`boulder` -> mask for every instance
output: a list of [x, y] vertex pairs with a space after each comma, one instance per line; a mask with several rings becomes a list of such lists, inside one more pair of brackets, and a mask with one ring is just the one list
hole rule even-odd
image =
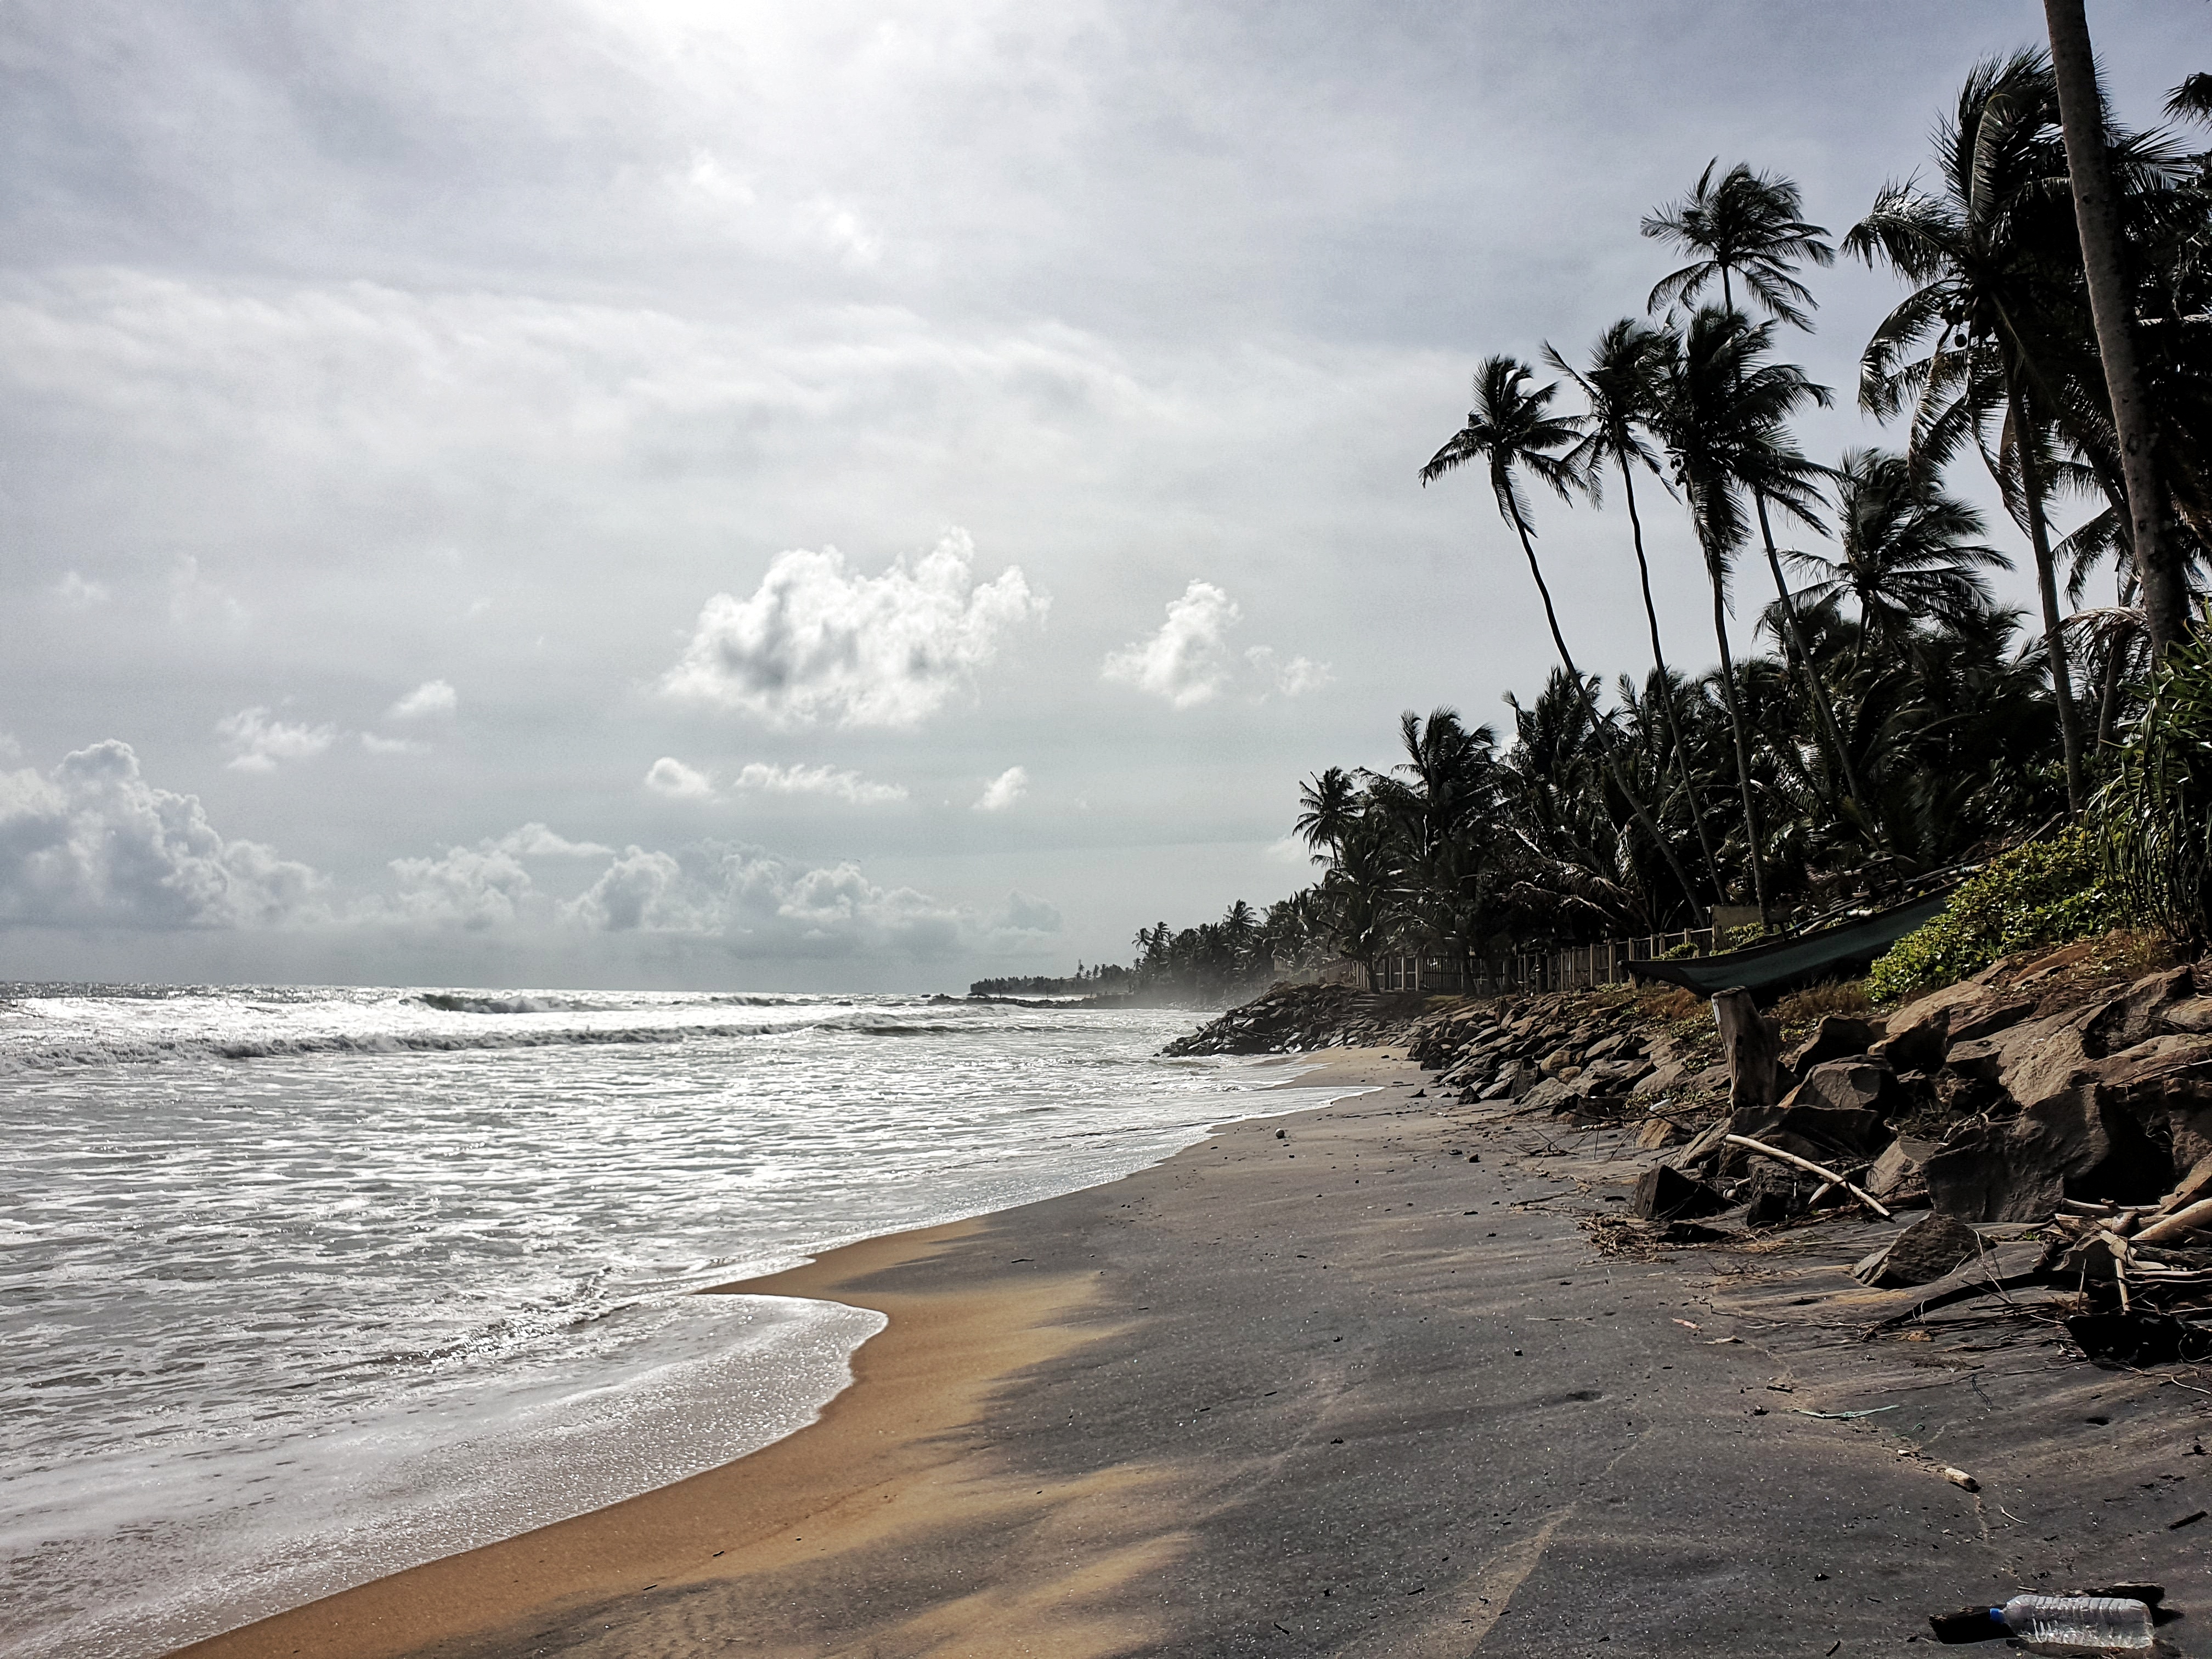
[[1595, 1095], [1625, 1095], [1630, 1093], [1634, 1085], [1651, 1069], [1643, 1060], [1632, 1058], [1616, 1058], [1597, 1061], [1587, 1066], [1575, 1080], [1578, 1088], [1583, 1092]]
[[1923, 1217], [1909, 1226], [1887, 1246], [1868, 1255], [1851, 1268], [1853, 1275], [1875, 1289], [1889, 1289], [1926, 1285], [1949, 1274], [1978, 1253], [1981, 1241], [1973, 1229], [1950, 1215], [1938, 1212]]
[[1869, 1057], [1833, 1060], [1815, 1066], [1784, 1103], [1785, 1107], [1814, 1108], [1869, 1113], [1877, 1118], [1886, 1118], [1902, 1101], [1895, 1072], [1887, 1062]]
[[1881, 1115], [1867, 1109], [1812, 1105], [1785, 1105], [1772, 1133], [1759, 1137], [1778, 1146], [1785, 1144], [1775, 1139], [1775, 1133], [1787, 1135], [1821, 1149], [1817, 1153], [1807, 1154], [1825, 1164], [1871, 1158], [1886, 1146], [1891, 1137]]
[[1934, 992], [1911, 1003], [1888, 1018], [1886, 1036], [1871, 1048], [1870, 1053], [1889, 1059], [1898, 1069], [1934, 1069], [1942, 1060], [1953, 1023], [1963, 1014], [1986, 1011], [2000, 996], [1987, 985], [1970, 981]]
[[1770, 1160], [1757, 1160], [1746, 1187], [1738, 1195], [1745, 1200], [1744, 1224], [1753, 1229], [1778, 1224], [1804, 1211], [1812, 1194], [1820, 1184], [1816, 1179]]
[[1974, 1126], [1955, 1137], [1924, 1163], [1923, 1172], [1932, 1204], [1939, 1211], [1972, 1221], [2042, 1221], [2067, 1197], [2108, 1199], [2121, 1203], [2149, 1201], [2172, 1182], [2172, 1155], [2148, 1135], [2136, 1116], [2092, 1081], [2042, 1099], [2008, 1124]]
[[1534, 1085], [1518, 1101], [1524, 1109], [1542, 1110], [1556, 1113], [1573, 1110], [1581, 1104], [1583, 1097], [1577, 1088], [1556, 1078], [1546, 1078]]
[[1830, 1015], [1820, 1018], [1811, 1036], [1784, 1055], [1784, 1064], [1790, 1072], [1801, 1077], [1824, 1062], [1864, 1054], [1882, 1033], [1878, 1022], [1851, 1015]]
[[1666, 1095], [1682, 1088], [1692, 1074], [1692, 1066], [1678, 1060], [1670, 1059], [1650, 1069], [1631, 1089], [1632, 1097], [1642, 1099]]
[[2081, 1030], [2085, 1049], [2092, 1055], [2100, 1057], [2131, 1048], [2166, 1033], [2170, 1029], [2165, 1017], [2167, 1009], [2194, 998], [2192, 974], [2188, 968], [2176, 968], [2138, 980], [2126, 994], [2101, 1006]]
[[1638, 1182], [1631, 1203], [1632, 1212], [1639, 1218], [1655, 1220], [1669, 1220], [1714, 1214], [1728, 1207], [1727, 1199], [1706, 1183], [1662, 1164], [1646, 1170]]
[[1652, 1151], [1660, 1150], [1686, 1139], [1686, 1131], [1668, 1117], [1654, 1115], [1645, 1120], [1637, 1135], [1637, 1145], [1641, 1150]]
[[1538, 1070], [1548, 1077], [1554, 1077], [1568, 1068], [1577, 1065], [1581, 1057], [1578, 1050], [1568, 1046], [1561, 1046], [1544, 1055], [1538, 1063]]
[[1929, 1202], [1923, 1167], [1929, 1158], [1941, 1149], [1938, 1143], [1911, 1136], [1899, 1136], [1877, 1158], [1863, 1184], [1872, 1195], [1893, 1208]]

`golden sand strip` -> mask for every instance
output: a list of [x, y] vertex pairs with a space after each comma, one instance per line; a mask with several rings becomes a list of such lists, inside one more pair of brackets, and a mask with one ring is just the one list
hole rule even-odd
[[[302, 1655], [353, 1659], [420, 1653], [530, 1652], [535, 1631], [574, 1626], [582, 1608], [632, 1601], [650, 1589], [663, 1608], [687, 1586], [757, 1578], [765, 1587], [842, 1553], [873, 1554], [904, 1536], [986, 1522], [995, 1508], [1034, 1524], [1077, 1493], [1006, 1490], [983, 1445], [965, 1443], [955, 1431], [976, 1421], [1004, 1379], [1104, 1333], [1067, 1325], [1088, 1298], [1085, 1279], [963, 1273], [957, 1292], [901, 1291], [871, 1283], [959, 1248], [986, 1224], [972, 1220], [862, 1242], [787, 1273], [718, 1288], [726, 1291], [830, 1299], [883, 1312], [891, 1322], [854, 1355], [855, 1380], [811, 1426], [736, 1462], [621, 1503], [344, 1591], [180, 1650], [194, 1659], [253, 1659]], [[967, 1653], [1086, 1655], [1125, 1650], [1134, 1632], [1098, 1628], [1081, 1604], [1152, 1565], [1159, 1541], [1147, 1539], [1130, 1548], [1089, 1554], [1057, 1581], [994, 1583], [897, 1618], [899, 1650], [923, 1652], [948, 1641]], [[1144, 1477], [1125, 1470], [1109, 1483], [1126, 1492]]]

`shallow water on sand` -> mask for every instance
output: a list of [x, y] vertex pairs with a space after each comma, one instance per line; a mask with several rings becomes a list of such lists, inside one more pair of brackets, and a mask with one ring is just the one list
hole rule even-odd
[[1157, 1057], [1192, 1016], [874, 999], [267, 988], [173, 991], [10, 987], [0, 1010], [0, 1547], [9, 1562], [0, 1647], [20, 1655], [144, 1656], [384, 1572], [579, 1512], [719, 1463], [802, 1426], [849, 1377], [848, 1358], [879, 1316], [828, 1304], [689, 1294], [851, 1240], [981, 1212], [1111, 1178], [1163, 1157], [1224, 1119], [1313, 1104], [1301, 1091], [1251, 1098], [1282, 1074], [1240, 1061]]

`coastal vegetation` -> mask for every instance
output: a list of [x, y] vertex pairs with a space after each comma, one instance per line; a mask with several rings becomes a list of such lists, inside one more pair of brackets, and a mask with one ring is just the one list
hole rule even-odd
[[[1477, 556], [1511, 561], [1533, 586], [1559, 665], [1496, 726], [1447, 707], [1401, 718], [1398, 763], [1384, 769], [1328, 768], [1304, 781], [1297, 825], [1323, 873], [1252, 927], [1279, 965], [1403, 952], [1460, 957], [1705, 927], [1722, 906], [1783, 925], [2049, 834], [1978, 878], [1944, 933], [1889, 969], [1896, 988], [1978, 968], [1993, 951], [2136, 916], [2201, 938], [2212, 909], [2212, 659], [2192, 602], [2212, 542], [2212, 154], [2190, 135], [2205, 109], [2202, 76], [2179, 88], [2157, 127], [2080, 118], [2080, 79], [2035, 49], [1990, 58], [1968, 72], [1918, 171], [1883, 187], [1838, 234], [1810, 218], [1798, 185], [1780, 173], [1717, 161], [1640, 227], [1681, 262], [1578, 358], [1550, 344], [1480, 362], [1468, 418], [1419, 470], [1425, 485], [1479, 471], [1498, 518]], [[1632, 556], [1650, 659], [1605, 678], [1575, 656], [1540, 548], [1547, 514], [1618, 503], [1623, 562]], [[1790, 360], [1790, 341], [1816, 325], [1815, 273], [1842, 258], [1895, 275], [1904, 292], [1862, 349], [1856, 400], [1891, 436], [1827, 459], [1805, 453], [1793, 424], [1836, 396]], [[1715, 666], [1686, 671], [1662, 635], [1646, 527], [1662, 513], [1686, 521], [1711, 600]], [[2033, 615], [1997, 602], [1989, 578], [2022, 557], [2035, 580]], [[2092, 165], [2109, 179], [2109, 236], [2069, 186]], [[1729, 623], [1741, 605], [1757, 605], [1753, 648], [1739, 654]], [[1984, 473], [2002, 520], [1970, 501], [1966, 468]], [[1182, 946], [1147, 931], [1139, 969]]]

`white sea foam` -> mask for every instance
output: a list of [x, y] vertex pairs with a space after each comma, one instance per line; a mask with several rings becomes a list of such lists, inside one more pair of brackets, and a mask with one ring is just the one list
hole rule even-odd
[[978, 1212], [1109, 1178], [1161, 1157], [1224, 1118], [1311, 1103], [1297, 1094], [1234, 1099], [1265, 1078], [1238, 1061], [1159, 1060], [1156, 1051], [1189, 1017], [927, 1001], [511, 991], [150, 990], [13, 987], [0, 1011], [0, 1545], [11, 1562], [0, 1643], [10, 1654], [132, 1659], [384, 1572], [604, 1504], [740, 1455], [806, 1423], [847, 1378], [850, 1350], [880, 1323], [873, 1314], [821, 1304], [688, 1294], [844, 1241]]

